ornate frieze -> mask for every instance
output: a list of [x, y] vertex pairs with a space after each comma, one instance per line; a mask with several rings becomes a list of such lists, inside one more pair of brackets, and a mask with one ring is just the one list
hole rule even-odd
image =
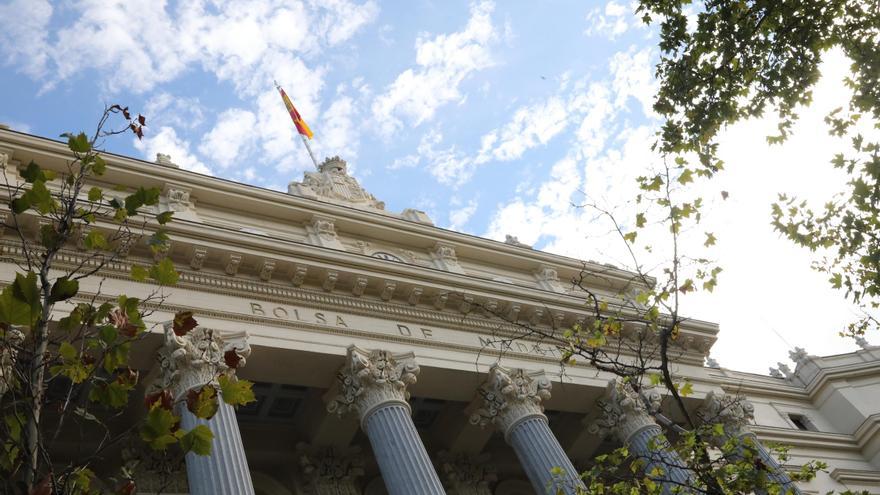
[[384, 210], [384, 203], [378, 200], [361, 186], [356, 179], [349, 175], [347, 169], [347, 162], [338, 156], [326, 158], [319, 166], [317, 172], [306, 172], [302, 182], [291, 182], [288, 187], [289, 194], [341, 204], [369, 209]]
[[384, 301], [388, 301], [392, 299], [394, 292], [396, 288], [396, 282], [392, 281], [387, 281], [387, 280], [382, 283], [382, 286], [380, 292], [380, 298]]
[[305, 265], [295, 264], [291, 276], [291, 283], [296, 287], [300, 287], [304, 282], [308, 272], [308, 267]]
[[459, 303], [459, 308], [458, 306], [459, 311], [463, 314], [469, 314], [472, 310], [474, 299], [472, 295], [463, 294]]
[[227, 275], [233, 276], [237, 275], [239, 269], [241, 264], [242, 259], [242, 255], [235, 253], [230, 253], [227, 258], [226, 264], [224, 270]]
[[[219, 331], [199, 326], [180, 336], [174, 332], [171, 322], [167, 322], [164, 327], [165, 334], [164, 345], [159, 349], [158, 358], [160, 369], [160, 375], [153, 387], [170, 390], [176, 399], [191, 389], [214, 383], [220, 374], [233, 374], [236, 368], [244, 366], [251, 351], [245, 332], [229, 333], [222, 336]], [[229, 367], [230, 359], [235, 359], [235, 367]]]
[[506, 314], [506, 318], [509, 322], [514, 323], [518, 321], [519, 315], [521, 311], [521, 305], [518, 303], [510, 303], [507, 308]]
[[327, 292], [332, 292], [337, 284], [339, 277], [339, 272], [332, 270], [327, 270], [323, 281], [322, 286], [323, 290]]
[[352, 287], [352, 294], [357, 297], [361, 297], [366, 289], [368, 282], [368, 278], [366, 277], [359, 276], [355, 278], [354, 283]]
[[359, 447], [351, 447], [344, 449], [335, 449], [331, 447], [313, 447], [300, 442], [297, 446], [299, 465], [305, 481], [305, 493], [309, 495], [360, 495], [358, 480], [364, 473], [364, 462]]
[[207, 249], [201, 248], [194, 248], [191, 255], [190, 260], [190, 267], [195, 270], [201, 270], [206, 259], [208, 253]]
[[383, 404], [392, 403], [404, 404], [409, 409], [407, 401], [409, 397], [408, 386], [416, 382], [419, 368], [415, 362], [413, 353], [396, 354], [382, 350], [367, 351], [352, 345], [348, 349], [345, 363], [337, 374], [337, 392], [327, 405], [327, 411], [342, 416], [354, 411], [358, 413], [363, 424], [370, 413]]
[[438, 310], [443, 310], [445, 307], [448, 300], [448, 293], [442, 292], [435, 295], [433, 299], [433, 303], [434, 307]]
[[496, 364], [490, 370], [488, 378], [478, 390], [477, 409], [470, 417], [470, 423], [484, 427], [490, 424], [496, 425], [505, 436], [510, 432], [511, 428], [524, 419], [537, 416], [543, 416], [543, 407], [542, 402], [550, 398], [551, 382], [545, 377], [543, 372], [528, 372], [522, 369], [508, 369]]
[[475, 457], [464, 454], [456, 454], [444, 451], [438, 454], [439, 460], [440, 474], [451, 495], [492, 495], [490, 485], [498, 480], [496, 468], [488, 464], [489, 455], [485, 454]]
[[557, 270], [551, 266], [545, 265], [541, 265], [538, 270], [533, 272], [539, 288], [559, 293], [565, 293], [565, 289], [559, 281]]
[[413, 306], [418, 305], [420, 299], [424, 289], [421, 287], [413, 287], [410, 291], [409, 295], [407, 297], [407, 301], [409, 305]]
[[335, 222], [332, 218], [316, 215], [314, 215], [306, 228], [309, 243], [315, 245], [340, 250], [346, 250], [338, 238], [335, 226]]
[[654, 390], [643, 390], [641, 395], [626, 384], [613, 379], [608, 385], [605, 396], [597, 402], [601, 412], [600, 416], [588, 427], [591, 433], [603, 436], [613, 435], [622, 443], [626, 444], [634, 434], [646, 427], [656, 426], [656, 422], [651, 414], [659, 409], [661, 400], [660, 394]]
[[430, 253], [432, 260], [437, 268], [455, 273], [463, 274], [465, 273], [458, 261], [455, 249], [452, 245], [446, 243], [438, 242]]
[[748, 426], [754, 419], [754, 405], [741, 396], [726, 394], [717, 394], [710, 392], [697, 412], [698, 417], [706, 424], [722, 424], [726, 434], [730, 436], [738, 436], [746, 432]]
[[266, 281], [271, 280], [276, 264], [275, 260], [264, 259], [260, 265], [259, 276], [261, 280]]

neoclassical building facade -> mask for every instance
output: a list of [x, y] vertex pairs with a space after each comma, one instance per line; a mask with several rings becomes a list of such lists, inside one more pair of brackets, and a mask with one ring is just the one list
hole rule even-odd
[[[633, 275], [611, 266], [536, 251], [512, 238], [498, 242], [437, 228], [425, 213], [411, 208], [394, 214], [358, 184], [340, 158], [330, 158], [282, 193], [181, 170], [164, 154], [154, 163], [107, 154], [108, 171], [98, 184], [106, 189], [157, 186], [163, 191], [158, 211], [174, 211], [169, 255], [181, 278], [147, 317], [154, 333], [136, 351], [136, 366], [151, 380], [165, 380], [178, 396], [225, 366], [221, 357], [229, 349], [246, 362], [237, 376], [253, 381], [257, 401], [236, 410], [224, 404], [208, 423], [216, 435], [211, 457], [188, 456], [184, 465], [163, 475], [146, 464], [138, 485], [140, 493], [215, 494], [295, 495], [306, 494], [542, 494], [553, 481], [574, 484], [577, 473], [597, 455], [625, 444], [637, 452], [663, 431], [643, 404], [609, 375], [583, 364], [568, 365], [560, 375], [560, 352], [548, 342], [517, 334], [517, 321], [550, 332], [584, 321], [585, 293], [569, 281], [579, 279], [610, 301], [630, 283]], [[768, 377], [721, 368], [707, 358], [718, 333], [716, 324], [688, 319], [675, 343], [675, 373], [689, 379], [695, 392], [684, 400], [692, 411], [724, 411], [725, 433], [792, 446], [790, 466], [765, 460], [783, 480], [787, 469], [816, 458], [828, 463], [829, 469], [798, 489], [802, 494], [851, 489], [880, 493], [880, 349], [863, 342], [861, 351], [835, 356], [815, 356], [793, 349], [794, 370], [783, 367]], [[66, 144], [0, 128], [0, 167], [11, 181], [29, 161], [60, 170], [68, 156]], [[145, 295], [156, 287], [130, 279], [131, 265], [152, 256], [143, 238], [113, 247], [122, 255], [97, 277], [81, 281], [79, 298], [100, 292]], [[162, 327], [177, 311], [193, 310], [201, 326], [182, 338]], [[15, 271], [16, 239], [3, 237], [2, 283], [10, 283]], [[74, 264], [81, 253], [72, 245], [63, 260]], [[203, 420], [184, 414], [184, 429]], [[748, 399], [729, 408], [734, 394]], [[664, 396], [650, 398], [663, 410]]]

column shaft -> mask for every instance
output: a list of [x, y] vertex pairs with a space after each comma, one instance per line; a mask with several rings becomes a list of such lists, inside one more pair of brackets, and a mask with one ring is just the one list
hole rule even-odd
[[186, 455], [187, 475], [191, 495], [255, 495], [234, 409], [220, 399], [218, 412], [209, 420], [198, 418], [187, 410], [185, 406], [181, 407], [181, 427], [187, 431], [200, 424], [209, 426], [214, 436], [211, 454], [207, 456], [200, 456], [191, 452]]
[[[672, 494], [674, 488], [680, 486], [684, 488], [692, 485], [689, 471], [683, 468], [684, 464], [675, 452], [665, 448], [669, 444], [662, 437], [662, 428], [658, 425], [650, 425], [633, 434], [627, 441], [627, 446], [634, 455], [647, 461], [644, 471], [648, 476], [656, 468], [661, 469], [663, 473], [659, 478], [651, 478], [662, 484], [663, 494]], [[650, 448], [653, 442], [654, 449]]]
[[[741, 436], [741, 439], [750, 438], [754, 444], [758, 456], [768, 469], [768, 478], [771, 482], [779, 484], [783, 487], [783, 493], [787, 493], [787, 489], [792, 491], [793, 495], [801, 495], [802, 493], [796, 483], [792, 481], [789, 475], [772, 456], [759, 440], [754, 433], [749, 432]], [[755, 489], [756, 495], [767, 495], [767, 490]]]
[[[546, 420], [543, 416], [536, 416], [524, 420], [513, 427], [508, 434], [508, 441], [516, 452], [521, 464], [533, 486], [537, 494], [556, 493], [556, 489], [562, 489], [565, 494], [576, 494], [576, 487], [584, 487], [578, 473], [551, 431]], [[562, 477], [554, 477], [551, 472], [555, 468], [560, 468], [565, 472]]]
[[400, 403], [390, 403], [373, 410], [362, 423], [369, 440], [389, 495], [425, 495], [446, 494], [412, 420], [409, 409]]

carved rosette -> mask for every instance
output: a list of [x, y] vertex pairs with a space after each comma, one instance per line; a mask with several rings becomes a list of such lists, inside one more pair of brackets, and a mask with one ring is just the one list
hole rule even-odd
[[10, 326], [5, 332], [5, 334], [0, 342], [0, 399], [9, 390], [13, 380], [13, 369], [19, 346], [24, 342], [24, 334], [16, 327]]
[[407, 387], [415, 383], [420, 370], [414, 359], [414, 353], [395, 354], [382, 350], [367, 351], [353, 345], [348, 348], [346, 363], [337, 374], [338, 394], [327, 403], [327, 411], [343, 416], [351, 412], [357, 412], [363, 424], [371, 413], [381, 406], [390, 403], [402, 404], [409, 408]]
[[306, 481], [305, 492], [310, 495], [360, 495], [357, 479], [364, 474], [364, 462], [358, 447], [352, 447], [341, 450], [330, 447], [324, 448], [312, 447], [301, 442], [297, 447], [300, 468]]
[[656, 390], [643, 390], [647, 404], [634, 389], [613, 379], [608, 385], [605, 396], [597, 402], [601, 411], [601, 416], [589, 426], [589, 431], [600, 436], [614, 435], [621, 443], [626, 444], [631, 437], [642, 429], [657, 424], [650, 413], [660, 409], [661, 396]]
[[489, 458], [488, 454], [473, 457], [463, 454], [455, 454], [443, 451], [439, 453], [439, 465], [444, 482], [454, 495], [491, 495], [490, 484], [498, 480], [496, 469], [492, 466], [487, 464]]
[[165, 341], [159, 352], [160, 375], [153, 387], [169, 389], [176, 399], [182, 397], [188, 390], [210, 384], [215, 384], [218, 377], [222, 374], [234, 374], [235, 370], [227, 365], [227, 353], [233, 354], [237, 359], [237, 367], [244, 366], [251, 350], [247, 340], [248, 336], [246, 332], [239, 332], [222, 335], [219, 331], [203, 327], [196, 327], [181, 337], [174, 333], [171, 322], [167, 322], [164, 327], [165, 333]]
[[[727, 394], [717, 394], [710, 392], [706, 397], [702, 406], [698, 409], [697, 414], [704, 423], [711, 424], [722, 424], [726, 435], [731, 436], [739, 436], [748, 432], [748, 426], [754, 418], [754, 405], [743, 397]], [[723, 438], [718, 440], [723, 442]]]
[[484, 427], [490, 424], [496, 425], [506, 437], [513, 427], [520, 422], [531, 417], [544, 417], [542, 402], [550, 398], [551, 383], [542, 372], [528, 372], [522, 369], [508, 369], [496, 364], [491, 369], [487, 379], [477, 392], [480, 396], [478, 409], [470, 417], [470, 423]]

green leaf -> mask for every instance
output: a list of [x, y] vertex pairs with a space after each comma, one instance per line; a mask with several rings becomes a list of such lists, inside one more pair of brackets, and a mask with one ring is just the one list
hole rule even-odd
[[623, 235], [624, 240], [625, 240], [631, 244], [635, 242], [637, 236], [637, 232], [633, 231], [627, 233]]
[[101, 188], [97, 187], [92, 187], [88, 193], [88, 199], [93, 202], [97, 202], [101, 200], [103, 196], [103, 192]]
[[99, 155], [94, 155], [94, 162], [92, 165], [92, 171], [98, 176], [102, 176], [105, 172], [107, 167], [106, 163], [103, 158]]
[[64, 136], [68, 137], [68, 146], [70, 150], [76, 153], [85, 153], [91, 150], [91, 145], [85, 133], [82, 132], [74, 136], [73, 134], [67, 134]]
[[83, 242], [87, 249], [107, 250], [109, 247], [109, 245], [104, 234], [97, 230], [92, 230], [84, 237]]
[[708, 247], [713, 245], [716, 243], [717, 239], [714, 235], [713, 233], [707, 232], [704, 234], [706, 235], [706, 239], [704, 243], [704, 246]]
[[137, 214], [139, 207], [146, 205], [153, 205], [157, 203], [162, 192], [156, 187], [147, 189], [140, 186], [135, 192], [125, 198], [125, 208], [129, 216]]
[[679, 386], [679, 394], [683, 397], [687, 397], [693, 394], [693, 387], [691, 382], [686, 381]]
[[685, 168], [682, 172], [678, 178], [678, 182], [683, 185], [685, 185], [688, 183], [693, 182], [692, 174], [692, 170]]
[[31, 161], [26, 168], [20, 172], [21, 177], [28, 183], [33, 183], [38, 180], [45, 181], [51, 180], [50, 177], [55, 175], [46, 173], [50, 171], [43, 171], [35, 162]]
[[160, 401], [156, 401], [150, 408], [147, 414], [140, 432], [142, 439], [153, 449], [159, 451], [164, 450], [170, 445], [176, 442], [178, 438], [173, 434], [173, 430], [177, 425], [180, 419], [173, 415], [170, 411], [162, 407]]
[[62, 342], [59, 348], [59, 353], [65, 361], [73, 361], [76, 359], [78, 352], [70, 343], [65, 341], [66, 342]]
[[49, 299], [49, 304], [62, 301], [69, 299], [77, 294], [79, 285], [77, 280], [70, 280], [66, 277], [59, 277], [52, 286]]
[[198, 425], [181, 437], [180, 441], [181, 447], [184, 452], [192, 452], [198, 455], [203, 456], [210, 455], [212, 447], [213, 434], [208, 426], [204, 425]]
[[28, 322], [22, 323], [31, 326], [36, 323], [42, 312], [42, 305], [39, 290], [37, 286], [37, 275], [33, 272], [28, 272], [26, 276], [16, 272], [15, 282], [13, 282], [11, 296], [19, 302], [26, 305], [29, 310], [30, 316]]
[[139, 265], [132, 265], [131, 270], [131, 276], [133, 280], [140, 281], [145, 281], [149, 275], [149, 273], [147, 269]]
[[198, 417], [204, 419], [211, 419], [217, 413], [219, 405], [216, 389], [211, 385], [205, 385], [198, 389], [192, 389], [187, 392], [186, 402], [188, 410]]
[[636, 227], [638, 228], [642, 228], [645, 226], [646, 222], [646, 218], [644, 214], [645, 213], [637, 213], [636, 218]]
[[159, 224], [164, 225], [171, 221], [174, 212], [172, 211], [167, 211], [162, 213], [161, 213], [156, 216], [156, 219]]
[[226, 375], [221, 375], [218, 380], [221, 390], [221, 396], [224, 402], [234, 406], [243, 405], [256, 401], [252, 388], [253, 383], [246, 380], [239, 380], [235, 378], [231, 378]]
[[149, 276], [161, 285], [175, 285], [179, 278], [179, 273], [174, 268], [172, 261], [168, 258], [164, 258], [149, 269]]

